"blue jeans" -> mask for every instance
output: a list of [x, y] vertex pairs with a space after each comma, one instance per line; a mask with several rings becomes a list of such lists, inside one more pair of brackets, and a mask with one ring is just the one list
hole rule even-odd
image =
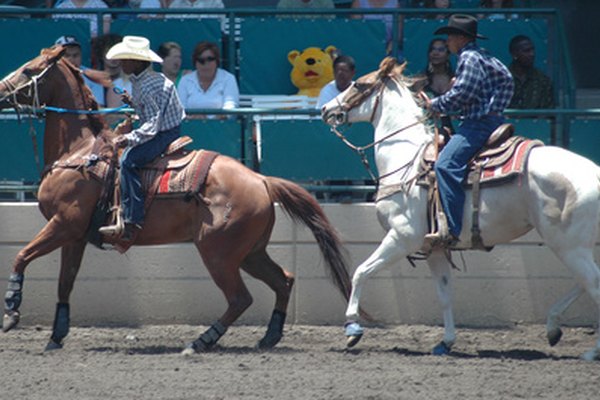
[[166, 150], [170, 143], [180, 136], [180, 128], [178, 126], [169, 130], [159, 132], [154, 138], [149, 141], [134, 147], [127, 147], [120, 160], [121, 176], [120, 186], [123, 211], [123, 216], [125, 223], [130, 223], [143, 225], [144, 219], [144, 208], [145, 194], [142, 188], [142, 184], [138, 170], [147, 164]]
[[482, 148], [493, 131], [504, 122], [504, 118], [500, 116], [485, 116], [477, 120], [464, 120], [449, 141], [442, 150], [434, 166], [438, 183], [441, 202], [448, 221], [449, 233], [457, 237], [461, 235], [465, 195], [463, 185], [468, 163]]

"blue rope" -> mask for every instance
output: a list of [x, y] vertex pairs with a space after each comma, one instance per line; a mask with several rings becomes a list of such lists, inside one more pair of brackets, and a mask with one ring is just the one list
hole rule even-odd
[[104, 114], [117, 112], [126, 108], [128, 108], [128, 105], [124, 105], [114, 108], [106, 108], [98, 110], [77, 110], [48, 106], [44, 107], [45, 111], [50, 111], [58, 113], [87, 114], [85, 115], [92, 114]]

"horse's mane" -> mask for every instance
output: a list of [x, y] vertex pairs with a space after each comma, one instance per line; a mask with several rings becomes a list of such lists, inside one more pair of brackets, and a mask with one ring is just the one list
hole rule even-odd
[[392, 78], [406, 87], [412, 95], [417, 105], [423, 107], [424, 103], [423, 99], [418, 94], [426, 84], [426, 77], [422, 76], [408, 76], [404, 75], [404, 71], [407, 65], [407, 61], [400, 64], [392, 57], [387, 57], [382, 60], [378, 73], [380, 78], [387, 76]]
[[[76, 79], [82, 90], [84, 98], [84, 104], [88, 104], [91, 110], [98, 110], [99, 106], [90, 88], [85, 83], [83, 77], [84, 75], [97, 83], [101, 83], [105, 87], [110, 86], [110, 78], [107, 73], [100, 71], [90, 69], [89, 76], [87, 72], [88, 69], [82, 71], [65, 58], [61, 58], [58, 62], [63, 64], [66, 68]], [[104, 130], [109, 130], [104, 119], [100, 114], [88, 114], [88, 118], [96, 136]]]
[[[410, 77], [404, 75], [404, 71], [408, 62], [405, 62], [399, 64], [395, 58], [391, 57], [386, 57], [381, 61], [379, 69], [377, 72], [379, 80], [388, 77], [392, 79], [407, 88], [417, 106], [424, 110], [425, 106], [425, 101], [419, 94], [425, 85], [426, 83], [426, 77], [420, 76], [414, 76]], [[435, 125], [431, 118], [431, 112], [425, 110], [423, 114], [427, 117], [428, 121], [425, 125], [430, 132], [434, 130]]]

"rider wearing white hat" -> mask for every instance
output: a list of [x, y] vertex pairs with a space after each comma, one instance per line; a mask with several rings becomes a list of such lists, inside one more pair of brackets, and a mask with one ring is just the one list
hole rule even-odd
[[126, 36], [109, 50], [106, 56], [109, 60], [116, 59], [121, 60], [122, 69], [127, 74], [131, 74], [132, 94], [124, 93], [123, 100], [134, 108], [139, 118], [139, 127], [132, 130], [130, 126], [126, 129], [130, 132], [117, 136], [114, 140], [115, 147], [126, 147], [120, 160], [121, 172], [120, 184], [124, 226], [117, 224], [100, 228], [100, 233], [112, 236], [120, 236], [122, 240], [133, 241], [144, 223], [144, 194], [138, 170], [153, 159], [163, 153], [171, 142], [180, 136], [180, 125], [185, 117], [185, 111], [180, 101], [175, 87], [172, 82], [161, 73], [155, 72], [150, 68], [151, 62], [162, 63], [162, 58], [150, 49], [150, 43], [147, 38], [136, 36]]

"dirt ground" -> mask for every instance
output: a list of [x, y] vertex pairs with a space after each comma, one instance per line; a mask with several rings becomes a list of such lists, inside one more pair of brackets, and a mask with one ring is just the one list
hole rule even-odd
[[284, 338], [275, 350], [264, 353], [253, 348], [264, 332], [264, 327], [233, 326], [213, 351], [188, 357], [179, 354], [186, 343], [196, 338], [206, 327], [170, 325], [132, 328], [73, 327], [63, 350], [43, 352], [50, 333], [49, 327], [25, 327], [0, 335], [0, 399], [59, 399], [64, 400], [103, 399], [414, 399], [597, 399], [600, 388], [600, 362], [591, 363], [577, 358], [593, 346], [596, 337], [592, 328], [565, 328], [562, 342], [552, 349], [546, 342], [544, 326], [539, 325], [517, 326], [511, 329], [460, 329], [453, 354], [443, 357], [429, 356], [429, 351], [442, 336], [442, 327], [406, 325], [367, 329], [362, 341], [353, 350], [346, 350], [342, 327], [287, 325]]

